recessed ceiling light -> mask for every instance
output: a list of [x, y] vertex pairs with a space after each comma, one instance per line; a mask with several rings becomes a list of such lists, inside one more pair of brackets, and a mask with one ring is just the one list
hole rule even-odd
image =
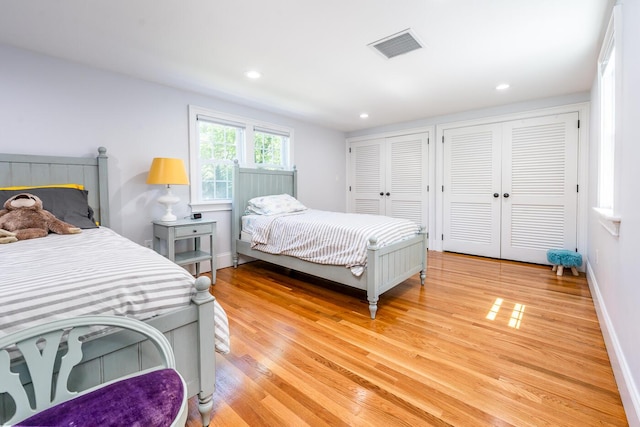
[[257, 79], [261, 77], [261, 73], [255, 70], [250, 70], [245, 73], [246, 76], [251, 79]]
[[360, 118], [365, 119], [369, 117], [369, 114], [367, 113], [361, 113], [360, 116]]
[[505, 83], [501, 84], [500, 83], [497, 87], [496, 85], [496, 90], [505, 90], [509, 88], [510, 86], [509, 84]]

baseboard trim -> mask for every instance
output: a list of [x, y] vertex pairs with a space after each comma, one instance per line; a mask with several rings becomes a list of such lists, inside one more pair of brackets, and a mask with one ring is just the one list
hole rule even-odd
[[629, 425], [632, 427], [640, 427], [640, 395], [637, 388], [616, 334], [612, 321], [603, 302], [597, 281], [591, 265], [587, 262], [587, 279], [594, 304], [607, 350]]
[[216, 259], [217, 265], [217, 269], [229, 267], [233, 265], [233, 260], [232, 253], [230, 252], [224, 252], [226, 253], [221, 253], [217, 254]]

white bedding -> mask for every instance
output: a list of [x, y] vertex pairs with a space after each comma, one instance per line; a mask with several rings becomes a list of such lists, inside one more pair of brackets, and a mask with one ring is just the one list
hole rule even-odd
[[[108, 228], [101, 227], [94, 229], [87, 229], [76, 235], [61, 235], [51, 234], [46, 237], [0, 245], [0, 295], [2, 299], [2, 308], [0, 312], [0, 336], [44, 322], [74, 316], [91, 314], [128, 316], [143, 320], [189, 305], [191, 296], [195, 292], [193, 275], [152, 250], [143, 247], [121, 236]], [[224, 309], [216, 302], [216, 351], [229, 352], [228, 326]]]
[[361, 276], [366, 265], [367, 249], [370, 237], [376, 237], [378, 246], [382, 247], [401, 240], [412, 237], [419, 231], [419, 226], [412, 221], [384, 216], [333, 212], [309, 209], [301, 212], [277, 215], [246, 215], [242, 217], [243, 232], [251, 235], [252, 248], [268, 253], [294, 256], [309, 261], [322, 264], [343, 265], [350, 269], [354, 275]]

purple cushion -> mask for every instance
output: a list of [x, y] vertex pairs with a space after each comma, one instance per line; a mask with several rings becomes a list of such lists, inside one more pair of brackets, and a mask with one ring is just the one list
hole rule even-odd
[[24, 420], [16, 425], [25, 426], [73, 426], [78, 427], [87, 426], [142, 426], [149, 427], [169, 426], [180, 411], [184, 395], [183, 385], [180, 377], [174, 369], [162, 369], [114, 383], [57, 405]]

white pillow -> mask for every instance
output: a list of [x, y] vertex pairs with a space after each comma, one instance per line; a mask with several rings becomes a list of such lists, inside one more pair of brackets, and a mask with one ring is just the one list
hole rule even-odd
[[289, 213], [302, 211], [308, 209], [303, 204], [293, 197], [287, 194], [282, 194], [278, 195], [274, 195], [257, 197], [249, 200], [247, 208], [247, 213], [262, 215], [269, 215]]

